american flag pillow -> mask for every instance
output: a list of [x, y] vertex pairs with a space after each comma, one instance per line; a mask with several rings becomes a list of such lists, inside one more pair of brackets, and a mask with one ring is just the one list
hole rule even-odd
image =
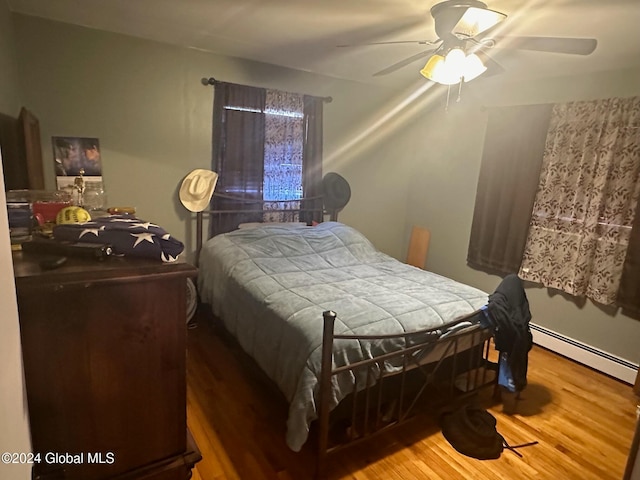
[[104, 217], [99, 217], [91, 221], [83, 223], [65, 224], [56, 225], [53, 229], [53, 236], [56, 240], [76, 242], [83, 242], [112, 245], [113, 253], [117, 255], [134, 256], [158, 259], [164, 262], [174, 262], [184, 250], [184, 244], [173, 237], [158, 225], [142, 220], [130, 215], [111, 215]]

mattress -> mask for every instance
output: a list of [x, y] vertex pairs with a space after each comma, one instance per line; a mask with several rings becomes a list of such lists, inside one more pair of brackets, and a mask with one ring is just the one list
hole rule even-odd
[[[326, 222], [313, 227], [294, 225], [269, 225], [235, 231], [214, 237], [205, 244], [200, 254], [198, 284], [201, 300], [208, 304], [245, 351], [276, 384], [288, 400], [287, 444], [294, 451], [299, 451], [307, 438], [311, 422], [317, 418], [316, 403], [318, 396], [322, 337], [323, 311], [336, 311], [335, 334], [371, 335], [400, 333], [442, 326], [487, 304], [488, 294], [478, 289], [403, 263], [377, 250], [365, 236], [353, 228], [338, 222]], [[404, 346], [401, 339], [385, 340], [370, 341], [337, 340], [334, 345], [334, 365], [338, 366], [390, 352]], [[353, 383], [335, 377], [332, 381], [331, 408], [353, 390]]]

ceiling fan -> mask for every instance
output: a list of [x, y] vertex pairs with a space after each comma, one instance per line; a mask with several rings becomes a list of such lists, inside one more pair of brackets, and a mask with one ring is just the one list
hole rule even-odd
[[[376, 76], [387, 75], [423, 58], [430, 57], [420, 73], [428, 79], [444, 84], [451, 85], [463, 81], [467, 82], [487, 71], [494, 75], [505, 70], [485, 52], [491, 49], [516, 49], [582, 55], [587, 55], [593, 52], [597, 45], [597, 39], [588, 38], [536, 37], [512, 37], [490, 36], [490, 32], [508, 16], [488, 8], [484, 2], [477, 0], [446, 0], [433, 6], [430, 11], [434, 20], [437, 39], [431, 40], [376, 42], [365, 45], [415, 43], [434, 47], [409, 57], [373, 74]], [[343, 47], [354, 45], [339, 45]]]

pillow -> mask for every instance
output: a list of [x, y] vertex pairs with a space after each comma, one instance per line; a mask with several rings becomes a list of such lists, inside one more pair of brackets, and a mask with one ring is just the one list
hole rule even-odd
[[242, 223], [238, 225], [238, 229], [247, 229], [266, 226], [276, 226], [288, 228], [296, 228], [305, 227], [308, 225], [304, 222], [252, 222], [248, 223]]
[[72, 224], [61, 224], [53, 227], [53, 237], [57, 240], [88, 243], [107, 244], [112, 246], [114, 254], [119, 255], [151, 258], [169, 262], [175, 262], [184, 249], [184, 244], [172, 236], [159, 226], [139, 219], [131, 215], [111, 215], [104, 217], [99, 217], [89, 222]]

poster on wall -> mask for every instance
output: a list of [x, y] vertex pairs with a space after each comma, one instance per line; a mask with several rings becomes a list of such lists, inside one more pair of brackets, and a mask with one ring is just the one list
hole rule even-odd
[[81, 137], [52, 137], [54, 164], [58, 189], [67, 189], [74, 185], [76, 177], [82, 176], [85, 177], [87, 182], [97, 182], [102, 183], [102, 163], [99, 143], [99, 139], [95, 138]]
[[98, 138], [82, 137], [65, 137], [53, 136], [52, 140], [57, 189], [68, 192], [75, 204], [98, 210], [102, 209], [106, 200], [102, 176], [102, 163], [99, 140]]

